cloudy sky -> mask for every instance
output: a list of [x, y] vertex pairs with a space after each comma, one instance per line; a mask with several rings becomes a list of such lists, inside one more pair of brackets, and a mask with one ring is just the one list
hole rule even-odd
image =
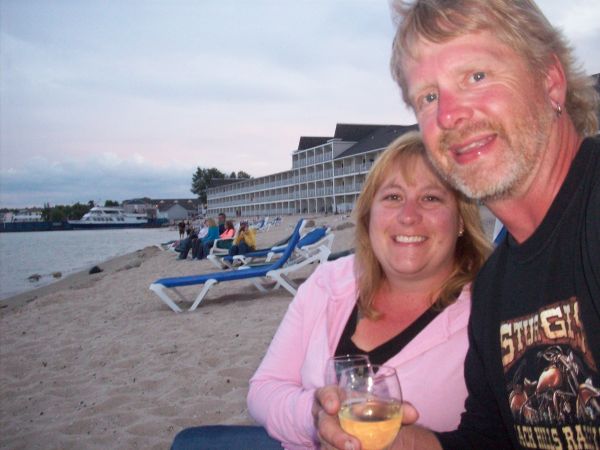
[[[414, 124], [414, 116], [403, 107], [399, 94], [389, 75], [388, 63], [393, 27], [387, 0], [22, 0], [0, 0], [0, 208], [123, 199], [145, 196], [157, 198], [190, 197], [191, 177], [197, 167], [216, 167], [225, 172], [243, 170], [257, 177], [291, 168], [291, 156], [301, 135], [330, 136], [338, 123]], [[600, 73], [600, 2], [596, 0], [537, 0], [552, 22], [559, 25], [572, 41], [587, 73]]]

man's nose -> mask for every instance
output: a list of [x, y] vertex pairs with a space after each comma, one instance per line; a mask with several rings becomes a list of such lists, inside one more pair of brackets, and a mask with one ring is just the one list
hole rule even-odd
[[449, 91], [443, 91], [439, 93], [438, 104], [437, 119], [439, 126], [443, 129], [452, 129], [458, 126], [463, 122], [471, 118], [473, 114], [471, 107], [467, 105], [466, 101], [459, 94]]

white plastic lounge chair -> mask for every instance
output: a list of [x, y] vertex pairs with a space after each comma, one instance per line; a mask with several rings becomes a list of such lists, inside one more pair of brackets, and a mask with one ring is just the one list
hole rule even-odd
[[324, 246], [308, 258], [302, 258], [297, 261], [289, 260], [300, 238], [299, 230], [303, 225], [303, 219], [297, 225], [285, 251], [281, 257], [272, 263], [254, 267], [245, 266], [239, 269], [199, 275], [159, 279], [150, 285], [150, 290], [156, 293], [163, 302], [176, 312], [183, 311], [168, 294], [170, 288], [181, 300], [188, 301], [177, 289], [184, 286], [203, 285], [200, 291], [189, 310], [190, 312], [196, 309], [213, 285], [220, 282], [248, 279], [261, 291], [267, 291], [258, 281], [262, 278], [270, 279], [276, 282], [275, 289], [281, 286], [293, 295], [297, 293], [297, 288], [289, 278], [290, 274], [307, 265], [317, 261], [322, 262], [326, 261], [330, 251]]
[[[287, 247], [287, 243], [284, 245], [278, 245], [268, 248], [249, 252], [243, 255], [228, 256], [210, 255], [207, 257], [216, 268], [230, 268], [241, 265], [248, 265], [255, 262], [256, 258], [260, 258], [262, 263], [266, 263], [272, 261], [273, 257], [277, 255], [281, 255]], [[314, 249], [324, 246], [331, 250], [334, 236], [330, 228], [319, 227], [312, 230], [301, 237], [294, 252], [297, 255], [308, 257], [313, 253]]]
[[219, 255], [221, 256], [228, 255], [230, 249], [233, 243], [234, 238], [220, 238], [214, 240], [211, 249], [210, 247], [209, 255]]
[[[212, 252], [206, 257], [217, 269], [232, 268], [233, 266], [234, 257], [228, 256], [229, 250], [225, 252]], [[270, 262], [271, 258], [265, 259], [269, 253], [274, 250], [280, 254], [284, 252], [292, 236], [292, 234], [285, 239], [272, 247], [256, 250], [245, 255], [251, 255], [263, 258], [263, 263]], [[301, 234], [307, 222], [303, 220], [299, 232]], [[301, 237], [301, 245], [305, 245]]]
[[258, 228], [257, 227], [257, 232], [265, 232], [269, 230], [271, 226], [271, 222], [269, 220], [269, 216], [266, 216], [263, 221], [262, 225]]
[[[302, 236], [297, 245], [295, 251], [296, 256], [300, 256], [307, 257], [311, 256], [313, 252], [323, 246], [331, 250], [334, 238], [335, 237], [330, 228], [320, 227], [312, 230]], [[259, 252], [250, 252], [243, 255], [236, 255], [232, 257], [224, 257], [223, 261], [226, 265], [230, 260], [237, 261], [243, 264], [249, 264], [253, 262], [255, 258], [265, 257], [265, 262], [270, 262], [274, 256], [279, 255], [285, 251], [286, 246], [275, 246], [267, 251]]]

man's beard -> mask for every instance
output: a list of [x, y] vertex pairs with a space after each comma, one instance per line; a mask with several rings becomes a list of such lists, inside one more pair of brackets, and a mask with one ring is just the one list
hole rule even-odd
[[[430, 159], [434, 167], [450, 184], [470, 198], [485, 201], [510, 197], [521, 187], [526, 179], [535, 168], [546, 145], [548, 137], [548, 116], [539, 110], [540, 115], [530, 123], [517, 123], [515, 128], [510, 134], [502, 124], [496, 121], [481, 121], [467, 125], [459, 130], [444, 131], [439, 140], [439, 148], [441, 153], [447, 155], [445, 166], [442, 162], [431, 157], [429, 152]], [[482, 164], [475, 161], [462, 165], [455, 162], [450, 151], [452, 145], [458, 144], [477, 134], [496, 134], [494, 161], [494, 167], [490, 167], [491, 161], [485, 161], [485, 155]]]

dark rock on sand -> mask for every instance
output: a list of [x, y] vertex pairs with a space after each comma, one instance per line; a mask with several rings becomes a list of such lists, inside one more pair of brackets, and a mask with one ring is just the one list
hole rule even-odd
[[353, 223], [349, 222], [345, 222], [341, 224], [340, 224], [335, 227], [335, 230], [340, 231], [345, 229], [354, 227], [355, 226]]

